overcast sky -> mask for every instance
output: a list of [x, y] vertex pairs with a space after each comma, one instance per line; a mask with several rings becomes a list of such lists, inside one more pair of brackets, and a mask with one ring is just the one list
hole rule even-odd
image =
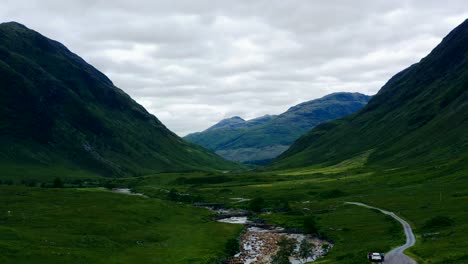
[[333, 92], [345, 91], [375, 94], [392, 75], [421, 59], [452, 29], [468, 17], [468, 5], [466, 0], [455, 1], [353, 0], [332, 1], [292, 0], [265, 1], [247, 0], [189, 0], [185, 1], [129, 0], [77, 0], [73, 1], [55, 0], [1, 0], [0, 21], [17, 21], [51, 38], [59, 41], [110, 77], [113, 82], [159, 118], [170, 129], [180, 135], [203, 130], [224, 118], [237, 115], [247, 119], [269, 114], [278, 114], [301, 102], [311, 100]]

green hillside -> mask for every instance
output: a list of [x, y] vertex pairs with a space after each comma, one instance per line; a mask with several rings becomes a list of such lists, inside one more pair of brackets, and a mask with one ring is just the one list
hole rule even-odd
[[4, 174], [13, 174], [19, 169], [31, 168], [28, 174], [61, 168], [71, 171], [84, 170], [107, 176], [136, 175], [153, 172], [203, 170], [221, 170], [230, 169], [236, 166], [211, 152], [185, 141], [167, 129], [160, 121], [113, 84], [107, 77], [61, 44], [48, 38], [17, 23], [12, 22], [0, 24], [0, 105], [0, 168]]
[[376, 164], [402, 167], [449, 161], [467, 165], [468, 157], [468, 19], [453, 30], [426, 58], [393, 76], [360, 112], [345, 118], [320, 125], [294, 143], [291, 148], [275, 160], [270, 168], [279, 169], [301, 167], [322, 163], [333, 164], [369, 152], [368, 164]]
[[214, 151], [225, 158], [231, 160], [247, 163], [254, 163], [259, 164], [264, 163], [276, 157], [284, 151], [297, 139], [312, 128], [321, 123], [348, 115], [357, 111], [363, 107], [371, 97], [357, 93], [334, 93], [321, 98], [303, 103], [290, 108], [288, 111], [277, 116], [266, 116], [246, 121], [239, 117], [235, 117], [223, 120], [217, 124], [202, 132], [191, 134], [185, 137], [189, 141], [199, 144]]

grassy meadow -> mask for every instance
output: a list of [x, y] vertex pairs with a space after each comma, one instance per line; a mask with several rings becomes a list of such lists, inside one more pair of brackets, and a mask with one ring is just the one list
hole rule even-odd
[[1, 186], [0, 194], [0, 263], [207, 263], [211, 263], [225, 257], [224, 248], [228, 239], [238, 237], [241, 226], [213, 222], [209, 211], [182, 204], [156, 199], [113, 193], [103, 188], [85, 188], [81, 189], [69, 188], [36, 188], [17, 186]]
[[[250, 172], [234, 174], [167, 174], [151, 175], [135, 179], [119, 180], [120, 184], [129, 186], [152, 197], [167, 199], [169, 190], [176, 193], [186, 202], [207, 202], [220, 203], [233, 208], [249, 208], [249, 201], [241, 202], [232, 198], [264, 199], [263, 209], [272, 213], [259, 213], [255, 217], [287, 227], [301, 229], [305, 218], [312, 216], [316, 219], [321, 235], [336, 243], [326, 258], [322, 259], [319, 263], [362, 263], [368, 251], [387, 251], [396, 246], [403, 244], [405, 240], [401, 226], [397, 222], [386, 216], [372, 210], [343, 204], [347, 201], [362, 202], [395, 212], [411, 224], [417, 237], [417, 244], [407, 252], [421, 263], [462, 263], [468, 259], [466, 235], [468, 214], [466, 205], [468, 194], [466, 187], [468, 183], [468, 171], [463, 160], [430, 164], [424, 167], [412, 168], [407, 167], [393, 168], [370, 167], [365, 165], [365, 160], [368, 155], [364, 154], [332, 166], [270, 172]], [[437, 217], [442, 217], [442, 221], [437, 222]]]
[[[304, 221], [312, 217], [316, 222], [319, 235], [334, 243], [333, 250], [317, 263], [364, 263], [367, 251], [386, 251], [405, 242], [402, 228], [396, 221], [374, 210], [343, 204], [347, 201], [362, 202], [397, 213], [412, 225], [417, 238], [417, 244], [407, 252], [421, 263], [465, 263], [468, 259], [466, 235], [468, 212], [466, 205], [468, 197], [468, 171], [463, 160], [437, 163], [415, 168], [405, 167], [386, 168], [366, 166], [367, 153], [331, 166], [320, 166], [271, 172], [259, 171], [246, 171], [242, 173], [171, 173], [112, 179], [91, 175], [87, 177], [80, 172], [66, 174], [70, 177], [63, 180], [65, 188], [50, 188], [53, 177], [44, 177], [47, 188], [20, 186], [24, 183], [31, 185], [28, 181], [17, 181], [10, 185], [0, 186], [0, 253], [0, 263], [63, 262], [82, 263], [217, 263], [226, 256], [225, 247], [228, 240], [239, 236], [242, 226], [214, 222], [210, 212], [190, 205], [197, 202], [222, 204], [226, 207], [252, 209], [252, 199], [260, 200], [260, 210], [251, 218], [297, 230], [305, 230]], [[115, 187], [127, 187], [150, 197], [148, 198], [113, 193], [98, 186]], [[245, 198], [251, 201], [240, 201], [234, 198]], [[34, 182], [37, 187], [44, 183]]]

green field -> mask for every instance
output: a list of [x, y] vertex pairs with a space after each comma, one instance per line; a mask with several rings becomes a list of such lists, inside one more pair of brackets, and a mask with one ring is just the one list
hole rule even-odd
[[[316, 219], [320, 235], [334, 243], [333, 250], [318, 263], [362, 263], [368, 251], [386, 251], [405, 242], [400, 224], [388, 217], [373, 210], [344, 204], [345, 200], [362, 202], [394, 212], [404, 218], [412, 225], [417, 238], [417, 244], [407, 252], [421, 263], [465, 263], [468, 257], [466, 236], [468, 212], [466, 208], [468, 177], [468, 169], [464, 160], [434, 164], [416, 168], [387, 168], [366, 166], [366, 155], [361, 155], [333, 166], [307, 168], [269, 172], [254, 171], [239, 173], [169, 173], [117, 179], [107, 179], [91, 175], [87, 180], [81, 183], [85, 188], [76, 188], [76, 180], [87, 178], [80, 173], [67, 175], [72, 178], [64, 180], [66, 188], [44, 188], [20, 186], [21, 182], [14, 182], [13, 186], [3, 185], [0, 189], [1, 203], [0, 208], [0, 263], [55, 263], [59, 262], [82, 263], [215, 263], [226, 256], [224, 252], [225, 245], [229, 239], [238, 237], [241, 226], [214, 222], [208, 211], [194, 207], [190, 203], [199, 202], [219, 203], [232, 208], [250, 208], [250, 201], [240, 202], [232, 198], [263, 198], [262, 211], [252, 217], [289, 228], [303, 229], [304, 219], [311, 216]], [[145, 198], [112, 193], [103, 188], [89, 188], [101, 185], [123, 187], [129, 187], [150, 197]], [[434, 224], [430, 220], [437, 216], [444, 216], [450, 223]], [[44, 181], [51, 185], [52, 176]]]
[[[464, 230], [468, 230], [466, 202], [468, 198], [466, 187], [468, 183], [468, 171], [463, 160], [450, 163], [430, 164], [426, 167], [412, 168], [380, 168], [362, 166], [362, 155], [334, 166], [313, 169], [290, 171], [232, 174], [173, 174], [153, 175], [135, 179], [120, 180], [120, 184], [134, 186], [134, 189], [152, 196], [167, 199], [167, 191], [173, 189], [183, 197], [192, 197], [192, 200], [184, 198], [187, 202], [200, 201], [222, 203], [229, 207], [248, 208], [249, 202], [240, 203], [231, 198], [251, 198], [262, 197], [265, 201], [264, 208], [274, 213], [257, 215], [257, 217], [287, 227], [302, 228], [303, 219], [311, 215], [316, 218], [322, 235], [334, 242], [335, 246], [324, 262], [362, 263], [366, 253], [373, 250], [386, 251], [405, 242], [402, 229], [396, 221], [375, 211], [344, 204], [345, 201], [358, 201], [392, 211], [404, 218], [412, 225], [417, 237], [417, 244], [407, 252], [421, 263], [460, 263], [468, 257], [466, 250], [468, 244]], [[451, 225], [428, 225], [429, 220], [436, 216], [445, 216], [451, 221]], [[288, 204], [289, 210], [284, 212], [285, 203]]]
[[190, 206], [167, 201], [113, 193], [102, 188], [94, 188], [74, 189], [70, 188], [60, 189], [28, 188], [19, 186], [2, 186], [0, 192], [0, 263], [209, 263], [225, 257], [224, 249], [227, 239], [238, 237], [240, 226], [218, 223], [212, 221], [210, 212]]

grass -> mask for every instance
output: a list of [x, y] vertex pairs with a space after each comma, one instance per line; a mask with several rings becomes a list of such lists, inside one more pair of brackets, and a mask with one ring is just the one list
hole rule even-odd
[[52, 182], [56, 177], [67, 179], [68, 181], [77, 180], [89, 180], [104, 179], [103, 177], [97, 174], [93, 174], [92, 172], [82, 170], [77, 168], [73, 169], [73, 166], [59, 166], [61, 165], [52, 166], [32, 164], [24, 164], [4, 163], [0, 163], [1, 172], [0, 177], [0, 181], [11, 181], [15, 183], [19, 183], [25, 181], [34, 181], [38, 183], [47, 182]]
[[[394, 212], [405, 219], [413, 226], [417, 239], [417, 244], [407, 251], [421, 263], [458, 263], [465, 258], [468, 245], [464, 230], [468, 230], [466, 203], [468, 196], [466, 189], [468, 185], [468, 170], [463, 160], [456, 160], [429, 164], [417, 167], [377, 167], [369, 166], [362, 162], [365, 156], [361, 155], [337, 165], [314, 169], [308, 167], [307, 174], [301, 169], [296, 174], [294, 170], [272, 172], [250, 172], [234, 174], [197, 173], [191, 174], [160, 174], [150, 175], [137, 179], [121, 179], [119, 184], [132, 185], [135, 190], [163, 199], [168, 199], [167, 191], [173, 189], [185, 197], [196, 197], [197, 201], [221, 203], [229, 207], [238, 208], [249, 208], [249, 202], [238, 202], [232, 198], [245, 198], [252, 199], [261, 197], [264, 201], [264, 209], [273, 212], [269, 214], [260, 214], [256, 216], [269, 222], [292, 228], [301, 228], [304, 217], [312, 216], [316, 218], [322, 235], [336, 244], [330, 254], [318, 263], [363, 263], [367, 251], [387, 251], [404, 243], [403, 231], [398, 222], [380, 213], [368, 209], [344, 204], [345, 200], [362, 202]], [[445, 216], [449, 218], [450, 225], [435, 224], [428, 230], [427, 225], [436, 216]], [[289, 205], [290, 211], [284, 212], [285, 202]]]
[[[365, 153], [335, 165], [297, 170], [270, 172], [216, 173], [212, 172], [155, 174], [137, 177], [106, 179], [105, 184], [109, 186], [128, 187], [152, 197], [147, 199], [111, 193], [103, 188], [69, 188], [57, 189], [10, 186], [0, 187], [0, 237], [1, 263], [23, 263], [40, 260], [44, 263], [68, 261], [72, 263], [87, 262], [100, 263], [110, 254], [110, 263], [202, 263], [216, 257], [225, 257], [223, 249], [228, 240], [236, 237], [240, 231], [240, 226], [215, 223], [210, 218], [210, 213], [187, 204], [173, 203], [170, 199], [186, 203], [199, 202], [212, 202], [235, 208], [249, 208], [251, 201], [239, 202], [234, 198], [263, 199], [263, 210], [269, 210], [271, 214], [260, 213], [256, 217], [288, 228], [303, 229], [304, 219], [311, 216], [315, 218], [321, 235], [334, 243], [333, 250], [318, 263], [362, 263], [368, 251], [386, 251], [404, 243], [403, 232], [398, 223], [383, 214], [364, 208], [344, 204], [345, 200], [362, 202], [394, 212], [406, 219], [413, 227], [418, 243], [407, 252], [421, 263], [463, 263], [468, 245], [464, 232], [468, 229], [466, 203], [467, 199], [468, 169], [463, 159], [434, 163], [416, 167], [377, 167], [367, 165]], [[96, 182], [92, 186], [103, 184], [102, 179], [87, 175]], [[80, 172], [68, 174], [78, 179], [86, 178]], [[54, 176], [67, 172], [58, 168]], [[11, 210], [14, 219], [4, 214]], [[23, 168], [25, 174], [34, 168]], [[75, 186], [66, 182], [65, 186]], [[44, 239], [53, 243], [44, 243]]]
[[210, 211], [190, 206], [159, 200], [112, 193], [103, 189], [54, 189], [32, 188], [17, 186], [1, 186], [0, 191], [0, 256], [0, 263], [212, 263], [213, 259], [224, 258], [224, 247], [229, 239], [237, 237], [241, 226], [212, 222]]
[[282, 175], [306, 175], [315, 173], [330, 174], [334, 174], [351, 170], [349, 169], [359, 168], [363, 167], [367, 162], [370, 155], [375, 150], [368, 150], [363, 153], [334, 165], [329, 166], [319, 165], [321, 164], [308, 167], [297, 169], [292, 169], [286, 170], [280, 173]]
[[[344, 204], [345, 200], [362, 202], [394, 212], [412, 224], [418, 243], [407, 252], [421, 263], [463, 263], [468, 245], [465, 234], [468, 229], [466, 203], [468, 196], [468, 169], [464, 160], [434, 163], [413, 168], [407, 167], [375, 167], [364, 164], [362, 155], [334, 166], [307, 168], [308, 173], [290, 171], [229, 173], [175, 173], [155, 174], [138, 177], [107, 179], [105, 183], [110, 186], [127, 187], [152, 197], [147, 199], [111, 193], [103, 188], [69, 188], [57, 189], [10, 186], [0, 187], [0, 246], [2, 263], [18, 263], [41, 259], [44, 263], [69, 261], [73, 263], [86, 262], [100, 263], [109, 254], [111, 263], [201, 263], [217, 257], [225, 257], [223, 249], [228, 240], [237, 237], [240, 226], [216, 223], [211, 220], [209, 212], [190, 206], [192, 202], [220, 203], [233, 208], [251, 208], [250, 202], [263, 198], [262, 209], [272, 213], [260, 213], [255, 216], [268, 222], [295, 229], [304, 229], [304, 219], [311, 216], [316, 219], [320, 235], [334, 243], [333, 250], [318, 263], [362, 263], [368, 251], [386, 251], [404, 243], [403, 230], [397, 222], [376, 211]], [[241, 202], [233, 198], [245, 198], [253, 200]], [[4, 214], [11, 210], [14, 219]], [[96, 179], [96, 184], [102, 183], [100, 179]], [[43, 239], [56, 243], [45, 243]], [[66, 182], [65, 186], [75, 186]]]

